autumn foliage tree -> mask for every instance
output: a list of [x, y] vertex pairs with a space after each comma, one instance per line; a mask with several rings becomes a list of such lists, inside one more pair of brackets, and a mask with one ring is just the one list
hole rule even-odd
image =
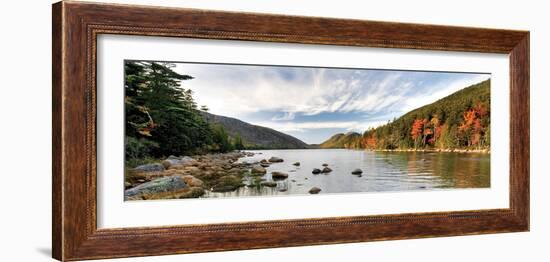
[[415, 119], [412, 125], [411, 130], [411, 137], [413, 138], [414, 142], [414, 147], [417, 148], [419, 143], [419, 140], [423, 134], [424, 119]]

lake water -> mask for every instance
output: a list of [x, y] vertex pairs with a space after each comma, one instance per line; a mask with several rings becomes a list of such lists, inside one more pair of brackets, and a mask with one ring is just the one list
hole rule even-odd
[[[287, 173], [289, 177], [284, 180], [276, 181], [277, 187], [255, 186], [243, 187], [233, 192], [221, 193], [208, 192], [204, 197], [231, 197], [281, 195], [310, 194], [307, 192], [313, 187], [322, 188], [320, 194], [335, 193], [368, 192], [401, 191], [461, 188], [485, 188], [490, 187], [490, 154], [435, 152], [378, 152], [358, 150], [336, 149], [307, 149], [305, 150], [262, 150], [254, 151], [254, 156], [242, 158], [238, 160], [251, 162], [269, 158], [273, 156], [284, 159], [283, 163], [273, 163], [267, 170], [267, 174], [261, 177], [262, 181], [272, 181], [271, 172], [276, 171]], [[325, 162], [333, 171], [329, 173], [311, 174], [314, 168], [322, 169]], [[246, 177], [243, 182], [250, 185], [258, 182], [260, 178]], [[361, 176], [350, 174], [355, 168], [360, 168], [363, 172]], [[293, 162], [300, 162], [300, 166], [294, 166]]]

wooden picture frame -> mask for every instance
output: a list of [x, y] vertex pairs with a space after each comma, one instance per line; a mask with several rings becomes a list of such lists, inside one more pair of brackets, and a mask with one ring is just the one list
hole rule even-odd
[[[321, 18], [211, 11], [188, 9], [89, 3], [66, 1], [53, 4], [53, 44], [52, 48], [53, 70], [52, 91], [53, 111], [53, 164], [53, 231], [52, 235], [53, 257], [62, 261], [216, 251], [339, 243], [529, 231], [529, 31], [520, 31]], [[263, 222], [233, 223], [114, 229], [97, 229], [96, 221], [96, 42], [98, 34], [111, 34], [178, 37], [372, 47], [475, 52], [508, 54], [510, 59], [510, 208], [470, 211], [421, 213], [271, 221]]]

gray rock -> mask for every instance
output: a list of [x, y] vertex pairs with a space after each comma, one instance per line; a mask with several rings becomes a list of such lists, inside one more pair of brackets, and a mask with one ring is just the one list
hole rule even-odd
[[149, 182], [144, 183], [137, 186], [133, 188], [126, 190], [124, 194], [125, 199], [136, 196], [141, 195], [148, 194], [152, 194], [164, 192], [174, 191], [188, 187], [187, 185], [182, 177], [176, 175], [174, 176], [162, 177]]
[[161, 172], [165, 170], [165, 168], [162, 164], [158, 163], [153, 163], [151, 164], [147, 164], [138, 166], [134, 168], [134, 171], [143, 172]]
[[270, 166], [270, 164], [268, 163], [260, 163], [260, 166], [265, 168]]
[[180, 158], [174, 156], [170, 156], [162, 162], [162, 165], [167, 169], [171, 167], [172, 166], [180, 166], [189, 165], [193, 164], [197, 162], [196, 160], [190, 157], [186, 156], [184, 156]]
[[258, 161], [248, 161], [246, 160], [241, 163], [247, 166], [255, 165], [259, 163]]
[[328, 173], [332, 172], [332, 169], [328, 167], [324, 167], [321, 171], [321, 173]]
[[282, 158], [274, 157], [275, 156], [271, 157], [268, 161], [268, 162], [273, 163], [283, 162], [284, 160]]
[[272, 174], [272, 178], [275, 179], [280, 180], [288, 178], [288, 174], [281, 172], [275, 171], [270, 174]]
[[321, 170], [317, 168], [314, 168], [312, 172], [312, 174], [317, 174], [321, 173]]
[[358, 169], [354, 169], [351, 173], [351, 174], [358, 175], [362, 174], [363, 172], [361, 169], [357, 168]]
[[312, 187], [309, 191], [310, 194], [318, 194], [321, 190], [320, 188], [316, 187]]

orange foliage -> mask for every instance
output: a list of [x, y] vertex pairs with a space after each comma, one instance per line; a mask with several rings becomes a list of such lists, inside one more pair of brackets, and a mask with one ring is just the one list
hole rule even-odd
[[411, 135], [414, 140], [415, 140], [421, 136], [422, 134], [422, 129], [424, 125], [424, 120], [420, 119], [415, 119], [412, 125], [411, 131]]
[[374, 131], [373, 133], [366, 137], [364, 143], [365, 148], [376, 148], [377, 141]]

